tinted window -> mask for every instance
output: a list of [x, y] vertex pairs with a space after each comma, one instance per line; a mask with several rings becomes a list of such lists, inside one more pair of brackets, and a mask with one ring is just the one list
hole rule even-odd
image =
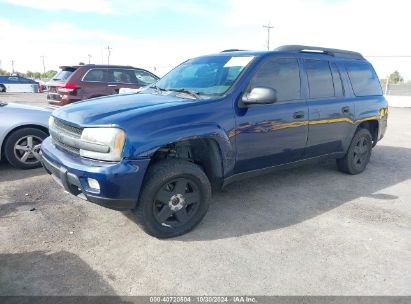
[[250, 89], [257, 87], [268, 87], [276, 90], [278, 101], [282, 101], [300, 99], [301, 94], [300, 77], [298, 61], [296, 59], [286, 58], [270, 58], [262, 63], [250, 82]]
[[309, 86], [310, 98], [319, 98], [334, 97], [335, 95], [333, 81], [330, 66], [328, 61], [320, 60], [304, 60], [304, 64], [307, 75], [308, 81]]
[[144, 86], [149, 85], [157, 81], [157, 78], [155, 77], [151, 74], [145, 71], [141, 70], [135, 70], [135, 77], [136, 77], [139, 84]]
[[358, 96], [382, 95], [382, 90], [378, 78], [376, 74], [370, 65], [364, 62], [358, 62], [356, 63], [348, 63], [345, 65], [347, 70], [352, 87], [355, 95]]
[[83, 80], [83, 81], [94, 82], [104, 82], [105, 77], [104, 76], [106, 72], [106, 70], [104, 69], [92, 69], [88, 71], [88, 72], [85, 76]]
[[333, 81], [334, 85], [335, 95], [336, 97], [340, 97], [344, 96], [344, 93], [342, 83], [341, 76], [338, 70], [338, 69], [334, 63], [332, 63], [331, 66]]
[[51, 79], [54, 80], [67, 80], [72, 74], [75, 70], [75, 68], [66, 68], [61, 70]]
[[110, 82], [121, 83], [130, 83], [137, 84], [137, 80], [133, 70], [119, 69], [113, 69], [110, 74], [111, 78]]

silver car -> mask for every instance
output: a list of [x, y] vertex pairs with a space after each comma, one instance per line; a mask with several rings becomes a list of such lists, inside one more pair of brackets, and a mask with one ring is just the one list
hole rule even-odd
[[38, 156], [39, 149], [42, 142], [48, 135], [48, 120], [52, 110], [42, 108], [10, 103], [0, 102], [0, 159], [6, 158], [10, 164], [17, 168], [24, 169], [31, 169], [41, 166]]

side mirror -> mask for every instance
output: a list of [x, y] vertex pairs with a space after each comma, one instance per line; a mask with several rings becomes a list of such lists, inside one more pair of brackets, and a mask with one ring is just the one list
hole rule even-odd
[[247, 93], [242, 96], [242, 101], [245, 105], [252, 104], [271, 104], [277, 101], [277, 97], [276, 90], [266, 87], [256, 87], [251, 90], [251, 92], [247, 94]]

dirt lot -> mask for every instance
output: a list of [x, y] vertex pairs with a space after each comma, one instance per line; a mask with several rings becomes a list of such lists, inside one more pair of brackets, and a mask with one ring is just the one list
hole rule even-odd
[[[411, 109], [390, 108], [389, 132], [374, 150], [368, 169], [362, 175], [350, 176], [338, 172], [333, 161], [302, 167], [232, 184], [220, 193], [215, 193], [209, 212], [201, 224], [190, 234], [171, 240], [158, 240], [147, 235], [134, 223], [130, 213], [112, 211], [73, 197], [63, 192], [42, 169], [27, 171], [15, 170], [5, 163], [0, 164], [0, 295], [151, 295], [155, 294], [182, 295], [236, 295], [240, 294], [261, 295], [411, 295], [411, 130]], [[39, 103], [45, 100], [45, 95], [39, 95]], [[37, 99], [33, 98], [28, 103], [34, 104]]]

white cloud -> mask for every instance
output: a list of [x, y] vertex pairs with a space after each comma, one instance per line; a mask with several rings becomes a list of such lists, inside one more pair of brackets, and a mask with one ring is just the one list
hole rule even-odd
[[61, 10], [79, 12], [89, 12], [105, 14], [111, 14], [115, 12], [110, 1], [104, 0], [72, 0], [68, 1], [58, 0], [43, 0], [39, 1], [31, 0], [0, 0], [0, 2], [26, 7], [44, 10], [55, 11]]
[[[252, 34], [250, 29], [254, 29], [254, 36], [258, 36], [260, 43], [257, 47], [262, 46], [266, 36], [262, 26], [270, 21], [274, 28], [271, 35], [271, 44], [272, 48], [279, 45], [294, 44], [314, 45], [352, 50], [358, 51], [365, 55], [411, 55], [411, 45], [408, 38], [409, 37], [411, 2], [399, 0], [384, 1], [374, 0], [357, 0], [328, 2], [320, 0], [305, 1], [301, 0], [275, 1], [269, 0], [255, 0], [251, 3], [247, 0], [231, 0], [232, 9], [224, 21], [225, 26], [245, 29], [244, 40]], [[368, 58], [375, 66], [380, 75], [384, 76], [396, 69], [398, 69], [411, 80], [411, 58], [398, 59], [376, 58]], [[246, 48], [255, 48], [255, 39], [252, 38]]]
[[[277, 1], [263, 0], [255, 0], [251, 3], [247, 0], [232, 0], [229, 12], [214, 17], [208, 22], [220, 25], [221, 30], [199, 34], [175, 33], [173, 37], [153, 33], [152, 39], [144, 39], [134, 38], [105, 31], [84, 29], [69, 23], [52, 24], [42, 28], [32, 28], [20, 25], [12, 21], [0, 18], [0, 58], [3, 68], [11, 71], [10, 60], [15, 60], [15, 69], [21, 71], [31, 70], [42, 71], [41, 55], [46, 55], [46, 69], [55, 69], [62, 65], [88, 61], [87, 55], [92, 54], [92, 63], [106, 62], [107, 51], [102, 49], [109, 44], [112, 49], [110, 62], [114, 64], [127, 64], [151, 69], [157, 66], [157, 73], [162, 74], [185, 59], [200, 55], [218, 52], [229, 48], [252, 49], [265, 49], [266, 32], [261, 26], [270, 20], [274, 28], [271, 37], [272, 48], [279, 45], [290, 44], [301, 44], [325, 46], [359, 51], [365, 55], [411, 55], [411, 45], [408, 41], [410, 22], [408, 17], [410, 9], [407, 1], [393, 0], [387, 2], [366, 0], [358, 1], [342, 1], [329, 4], [321, 0], [304, 1], [300, 0]], [[411, 58], [374, 58], [368, 58], [376, 68], [379, 75], [383, 77], [396, 69], [400, 71], [406, 79], [411, 79]], [[176, 1], [167, 0], [163, 1], [140, 2], [140, 10], [147, 10], [171, 5]], [[189, 12], [209, 15], [213, 8], [205, 9], [201, 7], [204, 3], [185, 7]], [[128, 0], [120, 0], [122, 4], [134, 2], [134, 6], [130, 3], [130, 12], [139, 2]], [[186, 26], [196, 26], [194, 23]], [[182, 2], [181, 7], [187, 2]]]

